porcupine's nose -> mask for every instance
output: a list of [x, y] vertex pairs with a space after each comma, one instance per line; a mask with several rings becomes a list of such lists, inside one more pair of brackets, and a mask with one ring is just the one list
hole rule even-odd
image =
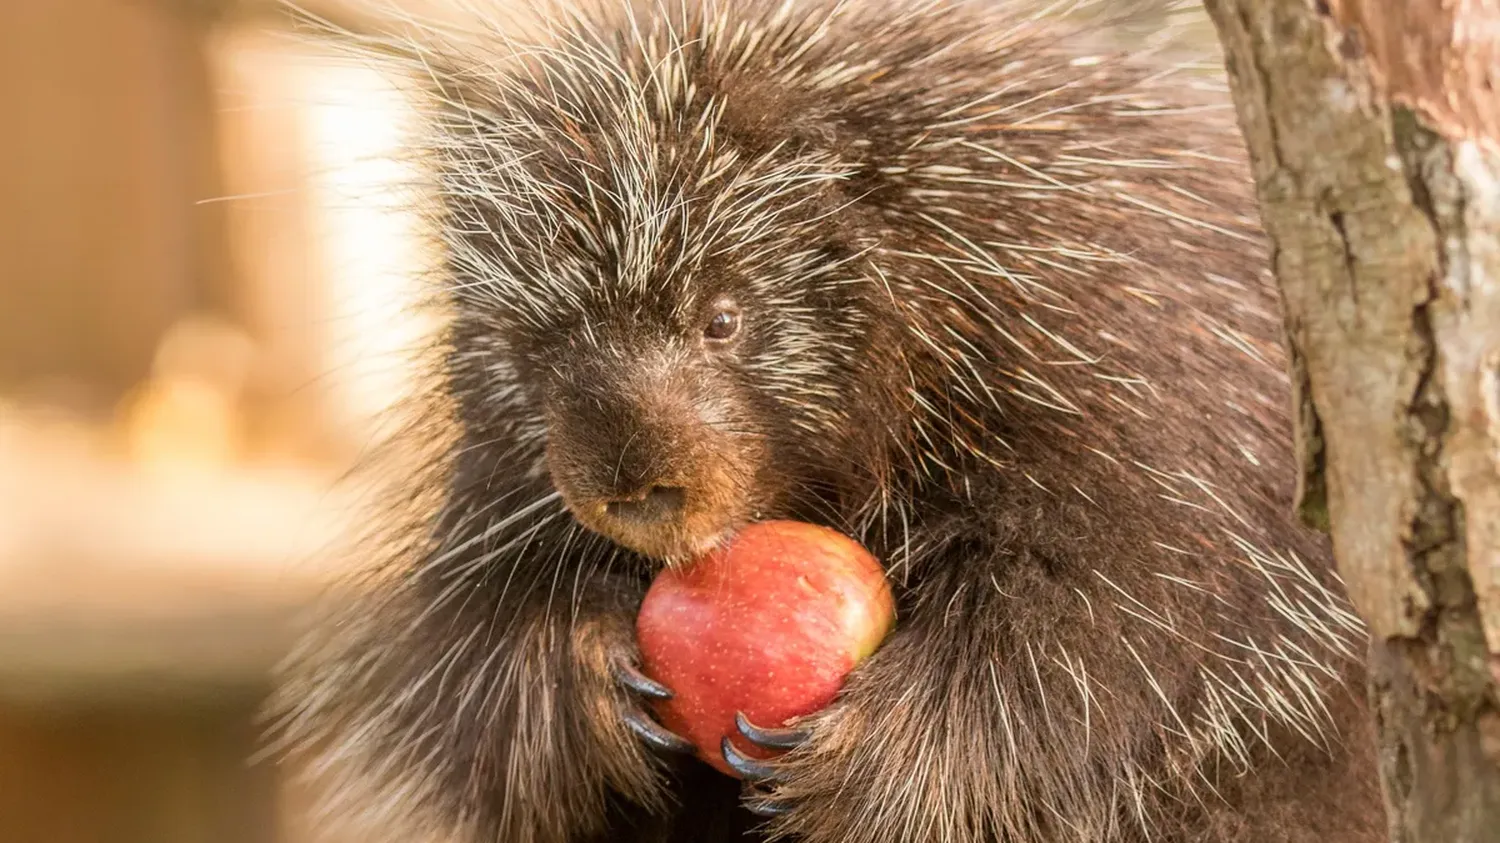
[[608, 515], [621, 521], [644, 525], [659, 523], [677, 518], [684, 508], [686, 495], [682, 487], [652, 486], [639, 496], [615, 498], [606, 502], [605, 507]]

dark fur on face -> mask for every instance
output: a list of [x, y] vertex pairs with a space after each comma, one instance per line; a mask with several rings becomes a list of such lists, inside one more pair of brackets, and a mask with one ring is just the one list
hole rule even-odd
[[[642, 127], [581, 126], [574, 115], [602, 108], [588, 96], [630, 98], [640, 92], [605, 88], [573, 102], [532, 110], [496, 122], [526, 120], [537, 135], [538, 153], [519, 165], [517, 175], [561, 216], [535, 231], [506, 235], [527, 222], [494, 218], [464, 237], [457, 250], [464, 265], [482, 264], [488, 280], [461, 294], [464, 314], [498, 351], [493, 359], [463, 362], [480, 379], [485, 366], [515, 367], [536, 416], [544, 422], [548, 470], [571, 513], [593, 531], [659, 562], [679, 563], [703, 553], [753, 519], [837, 513], [831, 494], [871, 494], [891, 430], [901, 428], [910, 403], [889, 385], [905, 376], [890, 355], [899, 318], [887, 291], [870, 285], [859, 268], [871, 238], [852, 228], [847, 165], [764, 141], [751, 129], [723, 130], [724, 146], [704, 150], [694, 131], [646, 133]], [[644, 160], [616, 166], [611, 131], [639, 145]], [[762, 96], [760, 80], [723, 84], [719, 97]], [[483, 389], [460, 389], [456, 396], [481, 415], [493, 402]], [[482, 198], [449, 211], [476, 220], [497, 216]], [[581, 90], [597, 81], [568, 80]], [[528, 96], [543, 96], [542, 82]]]
[[[522, 376], [545, 428], [547, 465], [552, 481], [577, 520], [604, 537], [662, 563], [680, 563], [702, 554], [750, 521], [831, 507], [818, 490], [836, 477], [848, 477], [854, 459], [873, 456], [849, 423], [868, 387], [881, 382], [880, 355], [870, 346], [881, 332], [858, 330], [875, 306], [852, 274], [836, 240], [771, 269], [753, 264], [756, 252], [782, 248], [788, 234], [819, 237], [817, 224], [794, 218], [779, 220], [764, 240], [699, 242], [700, 223], [688, 217], [650, 246], [653, 253], [716, 253], [714, 260], [677, 258], [684, 266], [671, 276], [649, 277], [638, 288], [619, 293], [603, 272], [577, 303], [557, 302], [545, 305], [557, 320], [538, 328], [507, 326], [495, 329], [509, 351], [525, 360]], [[516, 295], [544, 297], [552, 292], [540, 284]], [[788, 395], [788, 381], [819, 376]], [[483, 413], [486, 395], [468, 395]], [[832, 389], [812, 389], [818, 381], [839, 385]]]
[[[785, 836], [814, 843], [1377, 841], [1383, 833], [1358, 672], [1361, 634], [1320, 539], [1293, 523], [1287, 383], [1277, 307], [1240, 142], [1223, 95], [1140, 57], [1097, 55], [1054, 20], [994, 5], [729, 1], [580, 11], [524, 49], [507, 36], [431, 37], [416, 49], [428, 80], [437, 223], [449, 255], [439, 296], [452, 318], [435, 358], [431, 408], [398, 450], [430, 443], [365, 597], [324, 625], [293, 661], [278, 701], [284, 740], [318, 754], [330, 812], [369, 818], [372, 840], [442, 829], [474, 842], [691, 841]], [[658, 566], [681, 563], [756, 519], [812, 520], [855, 535], [885, 562], [898, 596], [898, 627], [828, 709], [807, 720], [812, 739], [780, 760], [769, 798], [791, 810], [755, 831], [736, 784], [694, 762], [656, 758], [622, 722], [636, 702], [610, 678], [613, 665], [634, 660], [633, 613]]]

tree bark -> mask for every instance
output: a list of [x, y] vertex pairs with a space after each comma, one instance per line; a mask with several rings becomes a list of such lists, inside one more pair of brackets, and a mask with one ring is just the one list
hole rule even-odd
[[1223, 44], [1236, 107], [1250, 152], [1276, 275], [1283, 293], [1296, 408], [1300, 511], [1305, 520], [1330, 532], [1341, 575], [1370, 632], [1370, 685], [1392, 841], [1500, 841], [1500, 304], [1500, 0], [1204, 0]]

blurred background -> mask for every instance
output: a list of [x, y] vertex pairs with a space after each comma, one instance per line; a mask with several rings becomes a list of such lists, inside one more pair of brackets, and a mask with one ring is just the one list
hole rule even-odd
[[[341, 570], [332, 549], [363, 498], [336, 482], [374, 436], [373, 418], [403, 391], [403, 357], [421, 331], [400, 313], [421, 270], [421, 236], [395, 203], [412, 180], [396, 153], [411, 114], [389, 79], [332, 56], [290, 30], [274, 4], [212, 0], [0, 0], [0, 843], [279, 843], [302, 840], [294, 794], [267, 764], [249, 764], [267, 671], [288, 647], [298, 609]], [[308, 5], [357, 25], [357, 8]]]
[[[275, 0], [0, 0], [0, 843], [299, 843], [309, 839], [296, 788], [267, 763], [250, 763], [258, 743], [254, 714], [267, 689], [267, 672], [291, 643], [299, 610], [354, 562], [334, 550], [369, 496], [339, 480], [379, 433], [379, 415], [408, 390], [406, 355], [431, 327], [404, 312], [432, 258], [409, 190], [416, 174], [399, 153], [414, 116], [395, 79], [342, 59], [304, 36], [293, 37]], [[302, 5], [355, 29], [378, 11], [357, 0], [303, 0]], [[401, 3], [442, 16], [452, 0]], [[1158, 23], [1149, 22], [1129, 37], [1150, 37]]]

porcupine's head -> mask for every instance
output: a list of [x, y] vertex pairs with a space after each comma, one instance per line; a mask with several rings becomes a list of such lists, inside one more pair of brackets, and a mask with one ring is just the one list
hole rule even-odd
[[893, 357], [886, 314], [892, 302], [860, 269], [869, 237], [850, 205], [852, 167], [831, 154], [815, 109], [764, 75], [749, 79], [717, 64], [735, 55], [718, 44], [692, 43], [690, 21], [681, 44], [643, 43], [621, 53], [643, 59], [683, 51], [667, 70], [607, 54], [599, 44], [562, 42], [556, 53], [521, 56], [512, 72], [495, 78], [448, 77], [448, 98], [464, 105], [440, 124], [452, 138], [440, 160], [448, 242], [465, 357], [453, 367], [468, 430], [482, 430], [488, 413], [517, 413], [515, 405], [496, 406], [495, 372], [514, 379], [513, 398], [534, 421], [549, 477], [575, 518], [593, 531], [660, 562], [673, 563], [701, 553], [750, 520], [828, 509], [854, 475], [880, 471], [884, 411]]

